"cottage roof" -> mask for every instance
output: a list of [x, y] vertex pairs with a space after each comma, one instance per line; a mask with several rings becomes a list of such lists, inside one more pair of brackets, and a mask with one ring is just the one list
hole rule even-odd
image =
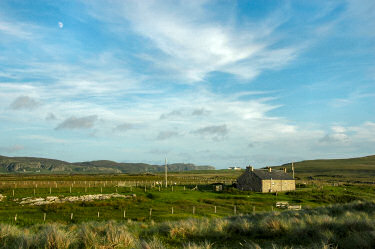
[[254, 168], [253, 173], [261, 179], [264, 180], [270, 180], [272, 177], [272, 180], [294, 180], [292, 176], [290, 174], [286, 173], [282, 170], [273, 170], [270, 172], [266, 169], [255, 169]]

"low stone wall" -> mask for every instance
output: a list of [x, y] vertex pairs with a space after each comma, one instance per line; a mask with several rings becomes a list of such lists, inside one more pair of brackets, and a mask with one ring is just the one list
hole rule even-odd
[[75, 196], [61, 197], [53, 196], [49, 196], [45, 198], [40, 198], [30, 197], [22, 198], [20, 202], [21, 205], [44, 205], [56, 203], [75, 202], [80, 201], [85, 202], [97, 200], [105, 200], [113, 198], [132, 198], [137, 196], [135, 194], [129, 195], [123, 195], [114, 193], [112, 194], [97, 194], [91, 195]]

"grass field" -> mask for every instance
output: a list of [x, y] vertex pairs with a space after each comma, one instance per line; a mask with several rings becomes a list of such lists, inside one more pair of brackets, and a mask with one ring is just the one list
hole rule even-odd
[[[56, 178], [51, 175], [48, 182], [45, 176], [35, 176], [31, 179], [18, 179], [12, 178], [2, 182], [0, 186], [0, 194], [7, 197], [0, 202], [0, 222], [10, 223], [25, 226], [37, 223], [52, 222], [58, 222], [66, 224], [87, 221], [123, 220], [146, 221], [152, 220], [157, 222], [169, 220], [177, 220], [192, 217], [223, 217], [235, 214], [245, 214], [276, 210], [275, 203], [279, 201], [287, 201], [291, 204], [298, 204], [305, 208], [309, 208], [338, 203], [346, 203], [357, 200], [370, 201], [375, 199], [375, 185], [365, 184], [345, 184], [337, 186], [330, 184], [297, 184], [297, 190], [292, 192], [274, 193], [259, 193], [239, 191], [227, 183], [223, 192], [214, 192], [212, 185], [205, 183], [209, 177], [202, 173], [197, 175], [190, 174], [194, 178], [195, 184], [180, 182], [167, 187], [154, 185], [152, 179], [159, 176], [146, 176], [141, 180], [140, 176], [133, 176], [135, 180], [130, 180], [129, 176], [123, 176], [122, 181], [106, 180], [100, 175], [95, 182], [91, 176], [68, 179], [67, 175], [55, 182]], [[95, 194], [111, 194], [114, 193], [128, 196], [136, 194], [136, 197], [126, 198], [114, 198], [107, 200], [96, 200], [88, 202], [83, 201], [58, 203], [36, 206], [27, 204], [21, 205], [22, 199], [27, 197], [38, 198], [45, 198], [49, 196], [65, 197], [74, 196], [81, 196]], [[121, 182], [126, 186], [116, 187]], [[185, 175], [179, 180], [189, 178]], [[226, 180], [231, 179], [227, 174]], [[14, 219], [17, 214], [17, 220]]]
[[39, 224], [23, 228], [14, 225], [0, 224], [0, 248], [144, 248], [187, 248], [192, 249], [207, 248], [313, 248], [341, 248], [345, 249], [360, 248], [375, 248], [375, 202], [355, 202], [350, 204], [343, 204], [299, 211], [271, 212], [227, 217], [228, 218], [191, 218], [178, 221], [155, 222], [111, 221], [105, 222], [93, 221], [76, 224], [67, 224], [55, 223]]
[[[297, 191], [277, 193], [257, 193], [240, 191], [232, 187], [232, 183], [243, 172], [226, 170], [170, 173], [168, 179], [168, 187], [164, 187], [164, 174], [146, 174], [60, 175], [12, 174], [0, 175], [0, 244], [0, 248], [206, 248], [354, 248], [358, 245], [362, 248], [375, 248], [374, 214], [375, 186], [372, 176], [374, 170], [373, 157], [363, 159], [354, 159], [347, 162], [331, 160], [302, 162], [295, 164], [297, 181]], [[21, 204], [27, 198], [34, 200], [54, 196], [60, 199], [96, 195], [110, 195], [111, 194], [126, 196], [102, 200], [85, 201], [81, 200], [69, 202], [40, 205]], [[277, 201], [286, 201], [293, 205], [301, 205], [303, 210], [293, 212], [275, 207]], [[215, 192], [211, 183], [224, 183], [224, 191]], [[332, 168], [342, 168], [336, 172]]]

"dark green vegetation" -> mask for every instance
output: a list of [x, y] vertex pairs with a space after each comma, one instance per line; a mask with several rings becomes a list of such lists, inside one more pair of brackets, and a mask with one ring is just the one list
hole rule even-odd
[[[363, 157], [358, 158], [342, 159], [318, 160], [310, 160], [298, 162], [294, 163], [295, 170], [296, 176], [301, 179], [318, 179], [336, 181], [349, 181], [354, 182], [356, 181], [373, 183], [375, 179], [375, 155]], [[276, 169], [286, 167], [290, 173], [291, 171], [291, 163], [289, 163], [284, 165], [275, 167]]]
[[[105, 160], [85, 162], [71, 163], [63, 161], [51, 159], [28, 157], [10, 157], [0, 156], [0, 173], [55, 173], [82, 173], [86, 174], [91, 173], [133, 173], [156, 172], [164, 172], [164, 166], [158, 165], [153, 165], [142, 163], [119, 163]], [[168, 164], [168, 170], [177, 172], [181, 171], [198, 170], [214, 170], [215, 168], [211, 166], [198, 166], [191, 164], [176, 163], [176, 164]]]
[[23, 229], [13, 225], [0, 224], [0, 248], [188, 248], [192, 249], [207, 248], [327, 248], [341, 248], [345, 249], [360, 248], [375, 248], [375, 202], [355, 202], [350, 204], [330, 206], [299, 211], [271, 212], [209, 219], [205, 218], [198, 219], [194, 218], [177, 221], [170, 221], [158, 223], [152, 222], [136, 222], [128, 221], [118, 222], [114, 221], [102, 222], [93, 221], [76, 225], [72, 224], [67, 225], [52, 223], [31, 226]]

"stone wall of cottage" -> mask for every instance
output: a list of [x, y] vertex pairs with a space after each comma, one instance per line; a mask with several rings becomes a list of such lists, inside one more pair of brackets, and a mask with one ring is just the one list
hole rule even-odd
[[258, 177], [251, 171], [246, 171], [245, 173], [240, 176], [237, 180], [237, 187], [239, 190], [250, 191], [262, 192], [262, 180]]
[[262, 188], [261, 192], [274, 192], [291, 191], [295, 190], [295, 180], [262, 180]]

